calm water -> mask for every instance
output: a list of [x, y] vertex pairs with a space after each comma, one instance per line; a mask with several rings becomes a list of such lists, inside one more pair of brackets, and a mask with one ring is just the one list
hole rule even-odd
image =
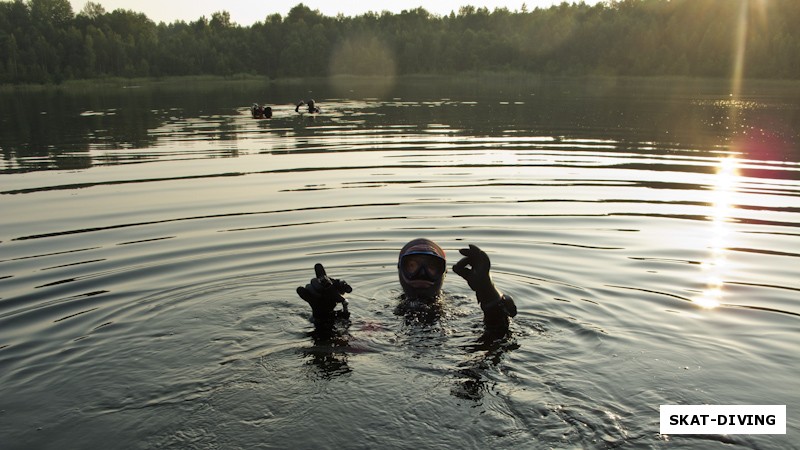
[[[0, 209], [0, 434], [3, 448], [445, 448], [653, 447], [658, 448], [798, 448], [800, 298], [800, 83], [748, 83], [736, 98], [726, 83], [711, 81], [576, 80], [502, 78], [465, 80], [402, 79], [392, 86], [315, 82], [279, 85], [256, 82], [213, 82], [0, 93]], [[398, 250], [408, 240], [422, 236], [437, 240], [455, 263], [460, 248], [472, 242], [490, 253], [496, 285], [514, 297], [520, 310], [510, 339], [487, 346], [475, 343], [482, 330], [481, 312], [465, 282], [451, 272], [446, 282], [447, 304], [444, 317], [432, 324], [410, 322], [392, 313], [400, 293], [395, 265]], [[787, 404], [788, 435], [660, 436], [657, 430], [660, 404]], [[316, 261], [351, 284], [352, 326], [331, 340], [314, 339], [307, 306], [293, 291], [311, 278]], [[291, 103], [312, 96], [324, 110], [318, 117], [297, 116]], [[275, 118], [256, 122], [247, 109], [256, 100], [274, 106]]]

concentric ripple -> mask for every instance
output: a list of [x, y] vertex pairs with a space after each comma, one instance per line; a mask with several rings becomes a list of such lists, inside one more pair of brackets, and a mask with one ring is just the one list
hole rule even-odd
[[[727, 133], [717, 126], [723, 94], [712, 89], [700, 95], [635, 97], [622, 85], [596, 93], [580, 82], [526, 82], [504, 87], [446, 84], [438, 91], [408, 81], [386, 98], [316, 98], [324, 109], [320, 116], [297, 115], [290, 103], [305, 93], [290, 90], [269, 121], [252, 120], [246, 107], [231, 106], [231, 90], [211, 91], [202, 108], [169, 104], [175, 97], [148, 96], [138, 111], [76, 98], [62, 111], [76, 131], [58, 131], [54, 139], [82, 143], [65, 151], [31, 152], [35, 143], [4, 133], [0, 199], [3, 215], [0, 256], [0, 430], [7, 448], [56, 447], [256, 448], [265, 443], [275, 447], [535, 447], [659, 447], [673, 441], [685, 446], [792, 447], [786, 436], [679, 437], [658, 435], [659, 404], [799, 404], [794, 385], [800, 331], [797, 272], [800, 225], [800, 173], [795, 136], [758, 128], [766, 111], [774, 113], [771, 124], [792, 122], [786, 100], [756, 95], [741, 102], [739, 129]], [[396, 272], [397, 251], [405, 242], [424, 235], [444, 246], [451, 266], [468, 243], [479, 245], [492, 257], [494, 283], [516, 300], [519, 310], [508, 340], [481, 344], [481, 312], [468, 286], [451, 271], [447, 275], [444, 315], [433, 323], [406, 320], [393, 313], [400, 293]], [[320, 339], [308, 321], [309, 309], [294, 291], [310, 279], [317, 261], [355, 287], [349, 301], [353, 322], [334, 337]], [[113, 133], [128, 121], [143, 123], [147, 129]]]

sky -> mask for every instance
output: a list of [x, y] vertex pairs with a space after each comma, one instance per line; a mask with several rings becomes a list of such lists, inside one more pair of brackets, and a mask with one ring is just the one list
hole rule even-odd
[[[490, 10], [500, 7], [505, 7], [512, 11], [521, 9], [524, 2], [530, 11], [537, 7], [547, 8], [555, 4], [559, 4], [564, 0], [334, 0], [221, 0], [91, 0], [95, 3], [101, 4], [108, 13], [116, 9], [124, 9], [143, 13], [153, 21], [170, 23], [177, 20], [194, 21], [203, 16], [210, 18], [212, 13], [225, 10], [230, 13], [232, 21], [243, 26], [249, 26], [258, 21], [262, 21], [269, 15], [276, 13], [286, 16], [290, 9], [300, 3], [318, 11], [327, 16], [335, 16], [340, 13], [350, 17], [372, 11], [378, 12], [387, 11], [395, 13], [421, 7], [432, 13], [439, 15], [447, 15], [465, 5], [471, 5], [477, 7], [486, 7]], [[88, 0], [69, 0], [75, 13], [81, 12]], [[588, 4], [596, 4], [601, 0], [583, 0]], [[567, 0], [568, 3], [581, 2], [578, 0]]]

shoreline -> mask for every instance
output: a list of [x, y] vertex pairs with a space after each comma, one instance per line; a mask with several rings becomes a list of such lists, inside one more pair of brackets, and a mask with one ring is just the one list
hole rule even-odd
[[[695, 83], [700, 82], [732, 84], [730, 78], [664, 75], [660, 76], [638, 76], [593, 74], [577, 75], [547, 74], [517, 71], [500, 72], [496, 71], [480, 71], [449, 74], [429, 74], [423, 73], [392, 76], [339, 75], [304, 77], [271, 78], [267, 76], [246, 74], [229, 76], [207, 75], [197, 75], [158, 77], [135, 77], [131, 78], [113, 77], [67, 80], [60, 83], [46, 83], [0, 84], [0, 93], [10, 93], [18, 91], [41, 91], [65, 89], [71, 90], [116, 87], [122, 89], [133, 89], [152, 86], [186, 85], [196, 83], [251, 84], [300, 85], [306, 83], [327, 81], [333, 83], [341, 82], [352, 83], [393, 83], [399, 80], [414, 81], [437, 80], [449, 80], [453, 82], [474, 82], [500, 80], [565, 80], [610, 81], [614, 80], [629, 81], [655, 81]], [[742, 81], [747, 84], [800, 85], [800, 79], [758, 78], [746, 78]]]

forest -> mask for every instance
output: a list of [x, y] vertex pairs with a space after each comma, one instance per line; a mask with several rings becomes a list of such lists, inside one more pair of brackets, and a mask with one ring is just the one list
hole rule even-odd
[[800, 78], [800, 0], [611, 0], [593, 5], [566, 2], [547, 8], [528, 9], [523, 3], [519, 10], [462, 7], [446, 16], [435, 15], [421, 8], [394, 13], [374, 12], [353, 17], [324, 15], [299, 3], [285, 16], [272, 14], [248, 27], [235, 24], [225, 10], [188, 22], [156, 23], [143, 14], [128, 10], [106, 11], [100, 4], [89, 2], [76, 14], [68, 0], [0, 0], [0, 84], [60, 83], [66, 80], [108, 77], [158, 77], [196, 75], [232, 76], [246, 73], [276, 78], [348, 74], [357, 75], [452, 74], [486, 71], [515, 71], [535, 74], [721, 77], [730, 76], [738, 57], [747, 78]]

